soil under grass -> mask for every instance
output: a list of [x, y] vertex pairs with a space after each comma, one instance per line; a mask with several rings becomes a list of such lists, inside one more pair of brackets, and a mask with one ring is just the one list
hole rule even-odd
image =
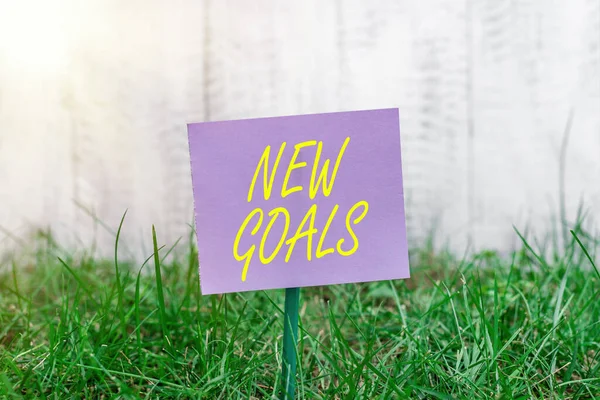
[[[576, 399], [600, 397], [600, 276], [593, 263], [592, 240], [573, 237], [563, 256], [546, 259], [526, 244], [508, 260], [486, 252], [465, 260], [424, 252], [413, 252], [412, 279], [401, 281], [301, 289], [300, 331], [297, 399], [473, 398]], [[196, 257], [193, 248], [160, 265], [160, 282], [154, 273], [139, 273], [140, 266], [90, 258], [70, 257], [52, 246], [39, 254], [33, 266], [16, 265], [0, 277], [0, 398], [200, 398], [205, 399], [276, 398], [280, 385], [283, 290], [200, 297]], [[143, 268], [155, 272], [153, 258]]]

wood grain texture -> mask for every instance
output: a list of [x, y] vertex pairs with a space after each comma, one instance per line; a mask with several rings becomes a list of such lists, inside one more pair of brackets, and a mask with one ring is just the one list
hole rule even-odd
[[[193, 216], [186, 127], [188, 122], [386, 107], [400, 107], [408, 228], [412, 244], [417, 245], [434, 232], [437, 245], [448, 245], [458, 251], [491, 247], [507, 251], [516, 241], [511, 225], [543, 232], [560, 227], [561, 190], [567, 222], [574, 220], [581, 201], [593, 216], [600, 211], [600, 5], [597, 0], [567, 0], [539, 1], [427, 0], [416, 2], [390, 0], [362, 1], [352, 0], [289, 2], [226, 0], [127, 1], [53, 0], [44, 8], [45, 18], [31, 17], [25, 10], [36, 1], [0, 5], [0, 249], [17, 249], [36, 228], [50, 226], [60, 242], [77, 248], [94, 247], [100, 254], [111, 255], [115, 232], [122, 214], [128, 209], [122, 247], [124, 254], [141, 258], [150, 254], [150, 228], [155, 223], [162, 243], [170, 244], [188, 235]], [[574, 115], [569, 137], [564, 132], [571, 109]], [[563, 187], [559, 185], [561, 164], [564, 168]], [[104, 223], [95, 222], [90, 213]]]

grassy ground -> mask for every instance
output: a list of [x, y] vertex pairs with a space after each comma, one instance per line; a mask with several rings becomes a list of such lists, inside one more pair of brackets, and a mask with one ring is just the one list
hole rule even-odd
[[[587, 246], [587, 255], [574, 236], [563, 257], [543, 258], [527, 245], [508, 260], [485, 252], [463, 261], [426, 252], [414, 253], [411, 280], [301, 289], [298, 393], [299, 399], [458, 398], [574, 398], [593, 398], [600, 395], [600, 276], [592, 266], [593, 254], [589, 238], [580, 240]], [[199, 296], [196, 255], [191, 248], [188, 254], [160, 265], [160, 280], [154, 274], [138, 273], [141, 267], [90, 258], [57, 257], [59, 250], [50, 245], [32, 265], [16, 265], [0, 279], [0, 397], [93, 398], [192, 398], [224, 399], [276, 397], [280, 382], [283, 290], [218, 296]], [[155, 273], [155, 260], [151, 258], [143, 268]], [[161, 259], [168, 252], [164, 249], [159, 252]]]

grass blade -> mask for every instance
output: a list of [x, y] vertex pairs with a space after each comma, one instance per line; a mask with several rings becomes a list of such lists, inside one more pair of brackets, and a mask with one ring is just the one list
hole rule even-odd
[[159, 255], [159, 249], [158, 249], [156, 233], [154, 225], [152, 227], [153, 246], [154, 252], [155, 274], [157, 293], [157, 298], [159, 313], [159, 320], [161, 328], [162, 336], [165, 348], [170, 349], [168, 337], [168, 329], [166, 323], [166, 315], [165, 304], [162, 280], [161, 271], [161, 267]]

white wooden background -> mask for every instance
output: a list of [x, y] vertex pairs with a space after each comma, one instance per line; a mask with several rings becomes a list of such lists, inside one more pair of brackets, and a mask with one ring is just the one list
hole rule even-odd
[[[34, 228], [48, 226], [61, 243], [73, 246], [94, 246], [105, 255], [111, 253], [114, 239], [80, 207], [90, 209], [114, 231], [125, 209], [129, 209], [123, 234], [124, 245], [134, 255], [148, 254], [151, 246], [150, 226], [155, 223], [162, 243], [171, 244], [179, 237], [188, 235], [193, 216], [186, 131], [186, 122], [388, 107], [400, 107], [406, 196], [410, 240], [416, 245], [434, 231], [439, 244], [449, 243], [458, 252], [467, 247], [509, 249], [516, 240], [511, 225], [524, 229], [529, 225], [541, 234], [559, 225], [559, 171], [564, 164], [566, 219], [572, 222], [581, 200], [594, 216], [600, 209], [600, 0], [306, 0], [301, 2], [266, 0], [127, 0], [88, 0], [0, 1], [0, 247], [12, 250], [29, 241]], [[570, 109], [575, 111], [562, 165], [559, 159]]]

